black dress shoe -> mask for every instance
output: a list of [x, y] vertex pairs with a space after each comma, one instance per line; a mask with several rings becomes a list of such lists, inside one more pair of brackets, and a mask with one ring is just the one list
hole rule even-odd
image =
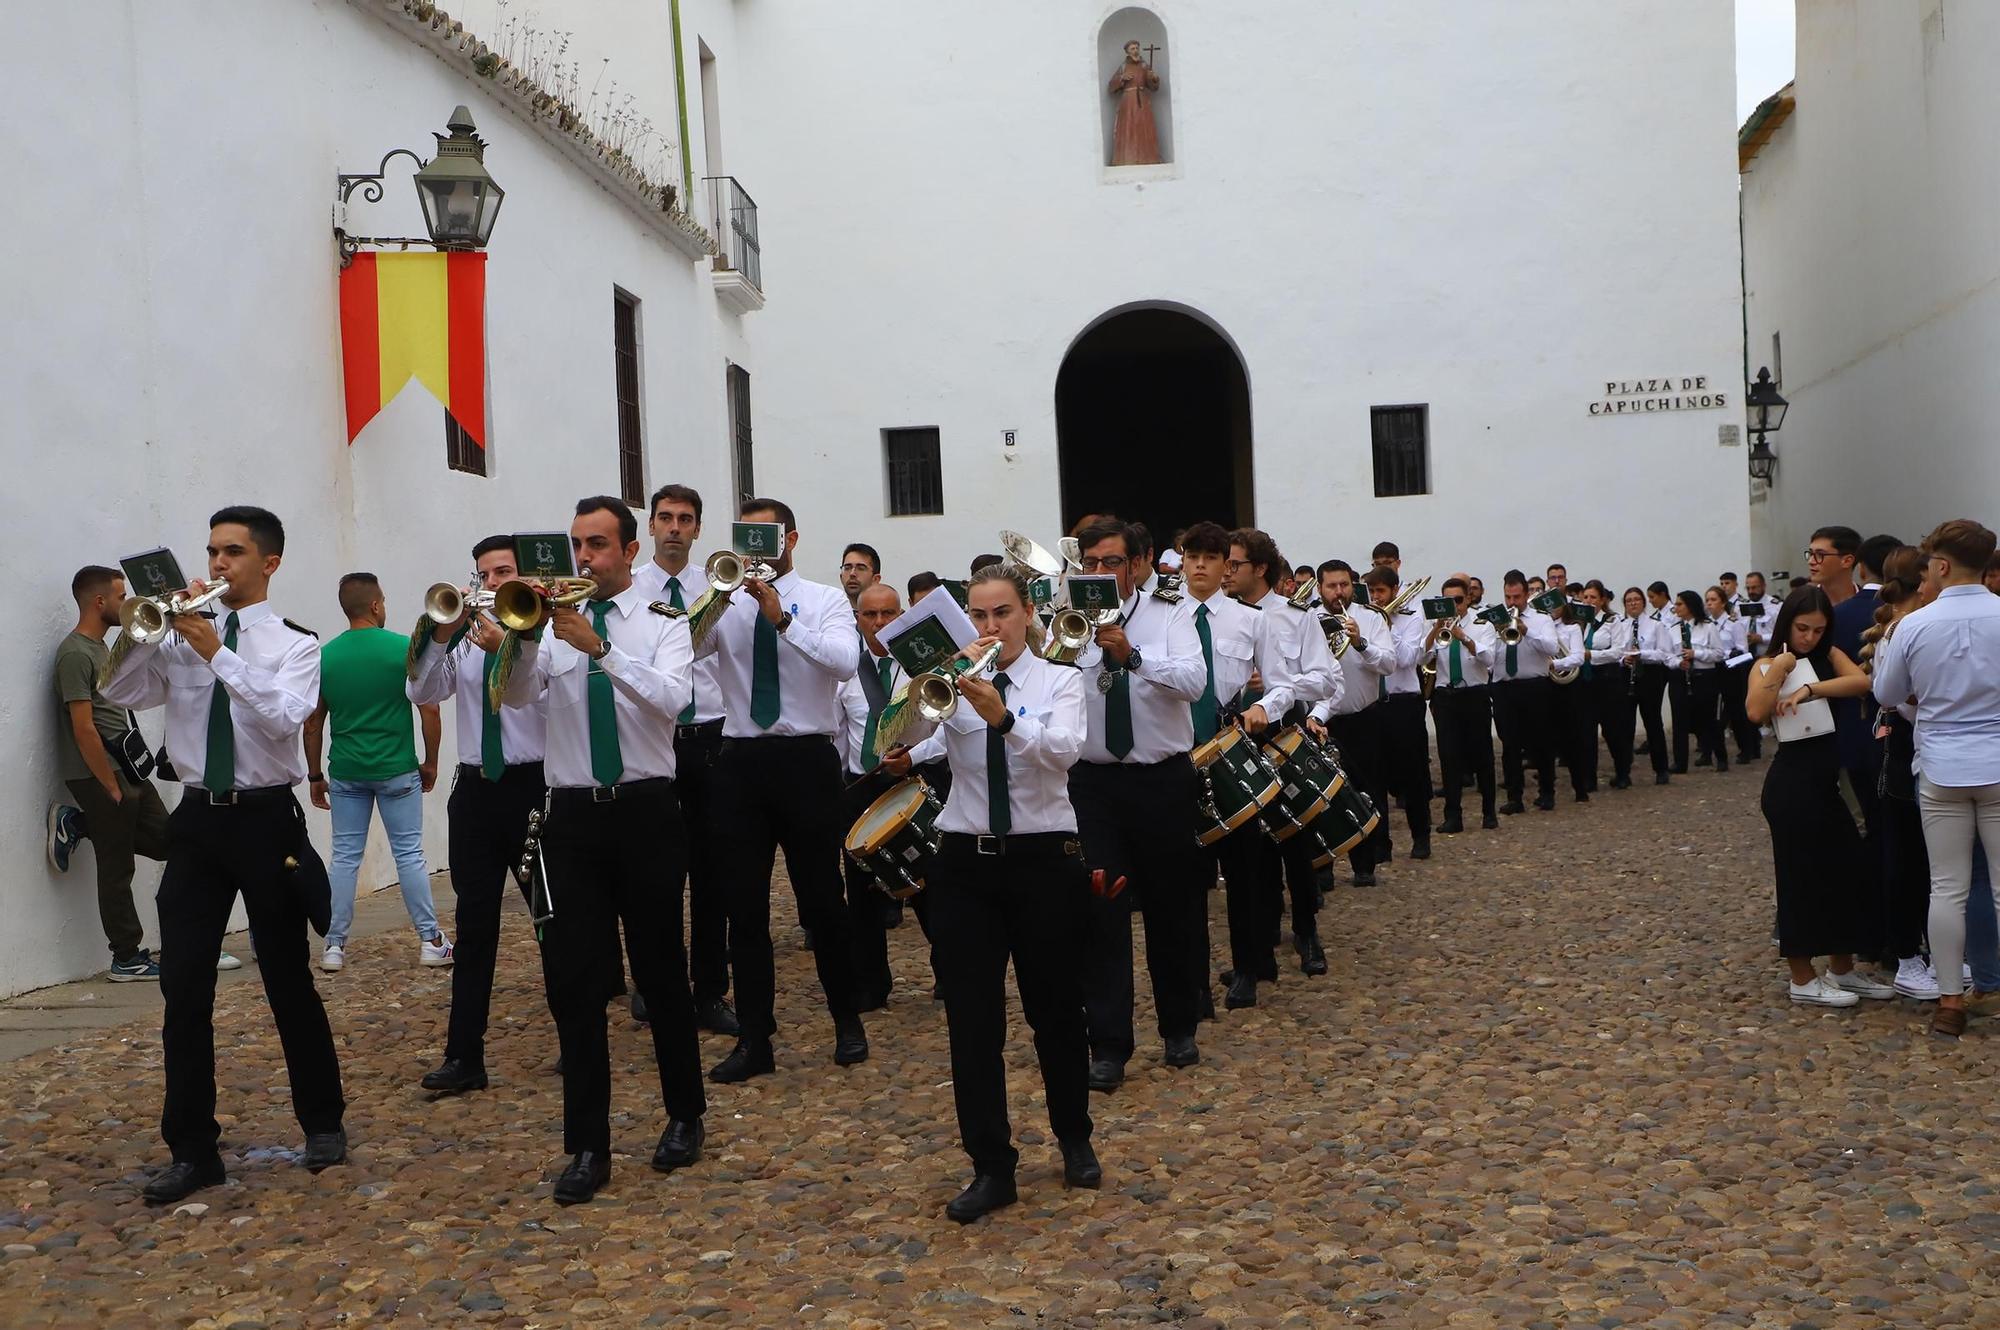
[[695, 1013], [697, 1027], [702, 1030], [735, 1038], [741, 1034], [740, 1022], [730, 1003], [724, 997], [698, 1004]]
[[660, 1139], [652, 1159], [652, 1167], [657, 1171], [668, 1172], [694, 1163], [699, 1157], [705, 1138], [705, 1123], [700, 1119], [690, 1120], [672, 1120]]
[[638, 991], [634, 990], [630, 995], [629, 1008], [633, 1020], [640, 1023], [650, 1023], [650, 1013], [644, 998]]
[[775, 1069], [773, 1050], [769, 1041], [742, 1038], [728, 1056], [709, 1071], [709, 1079], [717, 1083], [736, 1083], [746, 1081], [755, 1076], [772, 1073]]
[[863, 1025], [858, 1015], [836, 1019], [836, 1041], [834, 1049], [834, 1060], [837, 1065], [846, 1066], [857, 1064], [869, 1058], [869, 1046]]
[[1097, 1189], [1102, 1186], [1103, 1170], [1088, 1140], [1075, 1142], [1062, 1142], [1060, 1148], [1064, 1163], [1064, 1186], [1070, 1188]]
[[1459, 834], [1463, 832], [1463, 823], [1459, 816], [1454, 815], [1444, 819], [1437, 828], [1438, 834]]
[[1517, 815], [1525, 812], [1524, 804], [1520, 800], [1511, 799], [1501, 805], [1498, 811], [1505, 815]]
[[1018, 1198], [1013, 1175], [979, 1174], [957, 1197], [947, 1204], [946, 1215], [957, 1223], [968, 1224], [996, 1209], [1015, 1203]]
[[317, 1172], [329, 1167], [347, 1162], [348, 1139], [344, 1129], [337, 1129], [331, 1132], [308, 1134], [302, 1162], [310, 1171]]
[[1555, 804], [1554, 795], [1541, 795], [1535, 800], [1534, 805], [1539, 811], [1553, 811]]
[[1428, 860], [1431, 856], [1431, 847], [1429, 838], [1427, 836], [1414, 842], [1409, 852], [1409, 857], [1414, 860]]
[[483, 1064], [452, 1058], [422, 1078], [419, 1084], [423, 1090], [441, 1093], [453, 1093], [485, 1089], [488, 1085], [488, 1077]]
[[166, 1204], [179, 1201], [199, 1189], [223, 1184], [226, 1176], [222, 1161], [218, 1158], [202, 1163], [174, 1162], [147, 1182], [142, 1190], [143, 1197], [149, 1204]]
[[553, 1197], [558, 1204], [571, 1205], [589, 1201], [610, 1176], [610, 1162], [608, 1154], [601, 1154], [595, 1151], [585, 1151], [576, 1155], [556, 1180], [553, 1190]]
[[879, 991], [856, 993], [854, 1000], [854, 1009], [859, 1014], [886, 1009], [889, 1004], [888, 993]]
[[1668, 772], [1664, 771], [1659, 771], [1655, 773], [1654, 782], [1656, 786], [1663, 786], [1670, 783], [1670, 777]]
[[1574, 793], [1574, 801], [1578, 803], [1590, 802], [1590, 795], [1587, 791], [1579, 790]]
[[1698, 753], [1692, 762], [1695, 767], [1705, 767], [1712, 765], [1712, 759], [1709, 753]]
[[1231, 979], [1225, 997], [1225, 1006], [1230, 1009], [1253, 1007], [1257, 1004], [1256, 980], [1251, 976], [1239, 973]]
[[1718, 754], [1715, 758], [1713, 764], [1714, 770], [1719, 773], [1725, 773], [1729, 770], [1730, 764], [1726, 755]]
[[1629, 775], [1620, 775], [1614, 777], [1610, 783], [1611, 788], [1618, 790], [1628, 789], [1632, 787], [1632, 782]]
[[1487, 830], [1497, 829], [1500, 824], [1496, 815], [1490, 812], [1482, 815], [1481, 825], [1482, 829]]
[[1688, 774], [1688, 766], [1684, 763], [1673, 765], [1670, 769], [1673, 775], [1684, 775]]
[[1302, 973], [1308, 976], [1321, 976], [1328, 973], [1328, 963], [1320, 942], [1315, 932], [1309, 932], [1301, 936], [1295, 938], [1295, 946], [1299, 954]]
[[1356, 888], [1377, 886], [1377, 880], [1375, 872], [1371, 870], [1355, 870], [1352, 877], [1352, 885]]
[[1087, 1084], [1090, 1090], [1107, 1093], [1119, 1089], [1124, 1077], [1124, 1065], [1122, 1061], [1106, 1057], [1093, 1059], [1089, 1063]]
[[1167, 1036], [1164, 1041], [1164, 1060], [1167, 1066], [1178, 1068], [1194, 1065], [1201, 1060], [1194, 1034]]

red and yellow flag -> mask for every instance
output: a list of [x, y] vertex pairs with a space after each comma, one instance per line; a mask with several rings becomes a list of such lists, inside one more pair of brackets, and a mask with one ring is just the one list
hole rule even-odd
[[358, 253], [340, 274], [339, 301], [348, 438], [350, 442], [414, 376], [435, 396], [464, 431], [483, 447], [485, 442], [484, 252], [414, 253]]

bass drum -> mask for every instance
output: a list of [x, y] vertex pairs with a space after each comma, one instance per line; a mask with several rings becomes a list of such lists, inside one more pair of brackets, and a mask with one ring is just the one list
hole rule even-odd
[[925, 887], [927, 872], [939, 849], [936, 822], [943, 808], [921, 777], [912, 776], [896, 784], [870, 804], [853, 825], [844, 841], [847, 854], [872, 871], [878, 886], [899, 901], [914, 896]]
[[1197, 843], [1211, 845], [1254, 818], [1279, 795], [1280, 782], [1260, 758], [1256, 745], [1239, 729], [1229, 727], [1195, 749], [1191, 758], [1203, 780], [1198, 803]]

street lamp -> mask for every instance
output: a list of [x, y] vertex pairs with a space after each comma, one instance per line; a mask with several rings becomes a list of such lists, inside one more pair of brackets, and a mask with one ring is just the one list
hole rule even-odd
[[1768, 482], [1772, 479], [1777, 461], [1775, 453], [1768, 444], [1766, 435], [1780, 430], [1789, 403], [1778, 391], [1772, 380], [1769, 368], [1759, 369], [1756, 381], [1748, 387], [1746, 399], [1749, 415], [1749, 427], [1755, 439], [1748, 457], [1749, 473], [1752, 479]]
[[[447, 124], [448, 134], [434, 134], [437, 154], [427, 163], [412, 150], [397, 148], [384, 155], [375, 173], [338, 174], [335, 230], [343, 267], [363, 245], [406, 245], [427, 243], [441, 250], [483, 249], [489, 241], [505, 192], [483, 168], [484, 141], [478, 137], [468, 108], [462, 105], [455, 108]], [[358, 188], [368, 202], [381, 202], [387, 164], [400, 155], [417, 163], [414, 179], [428, 234], [428, 241], [404, 237], [351, 236], [345, 229], [345, 205]]]

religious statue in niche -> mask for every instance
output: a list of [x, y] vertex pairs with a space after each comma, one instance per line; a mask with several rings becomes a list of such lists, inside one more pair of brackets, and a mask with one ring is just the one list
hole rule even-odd
[[1143, 57], [1140, 42], [1128, 41], [1124, 47], [1124, 61], [1110, 81], [1109, 94], [1118, 99], [1113, 134], [1111, 166], [1160, 164], [1162, 159], [1154, 107], [1154, 95], [1160, 87], [1160, 79], [1150, 63]]

